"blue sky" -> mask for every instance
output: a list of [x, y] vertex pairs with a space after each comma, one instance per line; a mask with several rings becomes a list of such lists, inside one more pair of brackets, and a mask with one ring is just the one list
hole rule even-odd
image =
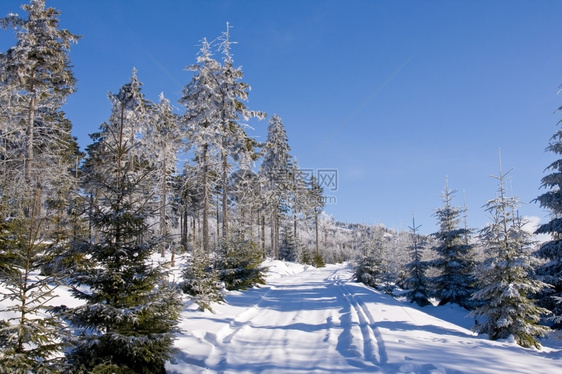
[[[480, 229], [488, 220], [482, 206], [496, 194], [497, 183], [490, 175], [498, 175], [498, 151], [501, 147], [504, 172], [512, 168], [510, 188], [522, 201], [521, 214], [547, 220], [547, 213], [531, 200], [544, 191], [539, 189], [544, 168], [557, 157], [544, 151], [561, 115], [552, 113], [562, 104], [562, 95], [556, 95], [562, 80], [562, 1], [285, 1], [47, 0], [47, 4], [61, 10], [61, 26], [83, 37], [70, 53], [79, 89], [64, 107], [82, 147], [89, 143], [89, 137], [110, 114], [107, 91], [115, 92], [128, 81], [133, 67], [137, 68], [146, 98], [156, 101], [161, 91], [175, 104], [191, 75], [183, 69], [194, 62], [201, 38], [215, 39], [231, 23], [231, 39], [239, 43], [233, 49], [235, 64], [243, 66], [245, 82], [252, 86], [248, 107], [282, 117], [292, 150], [302, 168], [338, 170], [338, 191], [325, 191], [331, 197], [325, 210], [339, 221], [371, 223], [406, 229], [411, 223], [413, 213], [424, 234], [435, 231], [436, 219], [431, 214], [442, 205], [440, 196], [447, 177], [451, 188], [458, 190], [454, 203], [463, 206], [463, 194], [469, 209], [468, 224]], [[20, 11], [21, 0], [1, 0], [0, 15]], [[252, 122], [250, 134], [264, 140], [267, 122]], [[0, 48], [5, 51], [14, 41], [12, 31], [0, 32]]]

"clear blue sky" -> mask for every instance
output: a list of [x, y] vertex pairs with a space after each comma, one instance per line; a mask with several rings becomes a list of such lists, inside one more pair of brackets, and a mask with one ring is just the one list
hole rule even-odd
[[[225, 30], [227, 21], [232, 25], [231, 38], [239, 43], [233, 49], [235, 64], [244, 67], [244, 81], [252, 86], [248, 107], [282, 117], [293, 152], [303, 168], [338, 169], [338, 191], [325, 191], [337, 201], [325, 207], [338, 221], [380, 223], [393, 228], [408, 228], [414, 213], [423, 233], [435, 232], [434, 209], [441, 207], [440, 195], [448, 175], [449, 186], [457, 191], [455, 205], [463, 205], [463, 189], [469, 210], [468, 225], [480, 229], [488, 220], [481, 206], [496, 193], [497, 183], [489, 174], [498, 175], [498, 147], [502, 150], [504, 171], [513, 168], [511, 186], [514, 195], [522, 196], [521, 214], [546, 219], [547, 213], [530, 201], [537, 196], [544, 169], [556, 156], [543, 152], [561, 116], [553, 113], [562, 103], [562, 95], [556, 95], [562, 80], [562, 1], [286, 1], [48, 0], [46, 4], [61, 10], [61, 26], [83, 37], [70, 53], [79, 89], [69, 100], [65, 108], [83, 149], [89, 142], [88, 134], [96, 131], [110, 113], [107, 91], [115, 92], [129, 80], [132, 68], [136, 67], [147, 98], [156, 101], [161, 91], [175, 104], [191, 75], [182, 69], [194, 62], [201, 38], [214, 39]], [[23, 12], [19, 7], [24, 0], [1, 0], [0, 13]], [[252, 123], [251, 135], [264, 139], [268, 120]], [[0, 32], [0, 48], [5, 51], [14, 41], [12, 31]]]

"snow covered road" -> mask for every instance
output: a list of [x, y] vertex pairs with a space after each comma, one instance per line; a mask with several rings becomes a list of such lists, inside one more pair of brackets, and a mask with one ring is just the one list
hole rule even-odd
[[[493, 342], [472, 333], [467, 327], [471, 322], [460, 309], [448, 307], [428, 307], [419, 309], [351, 281], [352, 271], [344, 266], [330, 265], [321, 269], [311, 269], [293, 274], [288, 270], [284, 276], [270, 277], [267, 286], [243, 292], [230, 292], [227, 297], [227, 303], [214, 306], [214, 313], [197, 311], [194, 305], [184, 311], [181, 327], [184, 331], [175, 343], [179, 351], [167, 365], [169, 373], [464, 373], [562, 373], [562, 356], [559, 349], [546, 347], [541, 350], [524, 349], [509, 341]], [[460, 319], [465, 326], [445, 321]], [[435, 317], [440, 313], [447, 316], [443, 319]], [[274, 262], [277, 270], [284, 265]]]

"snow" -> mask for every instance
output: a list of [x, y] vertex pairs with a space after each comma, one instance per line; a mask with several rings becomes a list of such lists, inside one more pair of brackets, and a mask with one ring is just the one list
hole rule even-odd
[[[521, 348], [511, 339], [491, 341], [485, 336], [478, 336], [469, 329], [475, 323], [466, 310], [454, 305], [419, 307], [404, 300], [391, 297], [352, 280], [353, 269], [345, 265], [330, 265], [318, 269], [305, 265], [268, 260], [263, 264], [269, 268], [267, 285], [245, 291], [227, 292], [225, 303], [213, 304], [213, 312], [198, 310], [197, 305], [187, 301], [179, 326], [182, 330], [175, 343], [176, 351], [165, 367], [171, 374], [224, 373], [279, 373], [283, 374], [312, 373], [445, 373], [449, 374], [472, 373], [560, 373], [562, 365], [562, 342], [552, 339], [542, 339], [542, 350]], [[81, 303], [70, 295], [64, 287], [59, 287], [57, 303], [75, 307]], [[5, 301], [0, 304], [0, 310], [6, 306]]]
[[513, 340], [491, 341], [470, 331], [475, 320], [467, 317], [468, 311], [456, 306], [427, 306], [423, 308], [401, 301], [352, 281], [353, 269], [344, 265], [329, 265], [320, 269], [278, 261], [268, 261], [269, 273], [267, 285], [242, 292], [228, 292], [225, 303], [212, 306], [214, 312], [202, 312], [192, 305], [188, 305], [183, 312], [180, 326], [183, 331], [176, 342], [177, 352], [166, 366], [169, 373], [360, 373], [373, 372], [396, 373], [496, 373], [501, 371], [512, 373], [559, 373], [562, 366], [562, 344], [553, 340], [544, 340], [542, 350], [521, 348]]

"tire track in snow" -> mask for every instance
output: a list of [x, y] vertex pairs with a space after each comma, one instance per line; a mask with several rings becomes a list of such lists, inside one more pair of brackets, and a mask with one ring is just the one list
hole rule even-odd
[[355, 297], [353, 293], [348, 290], [342, 277], [335, 272], [330, 278], [330, 280], [339, 290], [352, 307], [359, 321], [359, 325], [363, 339], [363, 350], [365, 359], [370, 361], [376, 364], [383, 365], [387, 363], [388, 359], [385, 346], [384, 341], [380, 332], [376, 326], [375, 320], [368, 308], [361, 300]]
[[[251, 310], [241, 313], [230, 320], [229, 325], [222, 328], [218, 334], [217, 343], [227, 358], [224, 362], [218, 356], [208, 361], [214, 370], [246, 370], [250, 373], [256, 365], [271, 365], [278, 368], [286, 366], [283, 372], [303, 373], [307, 370], [324, 372], [330, 365], [347, 368], [349, 360], [339, 355], [333, 337], [340, 335], [334, 333], [334, 329], [340, 330], [338, 323], [342, 306], [351, 307], [343, 298], [337, 286], [328, 280], [325, 271], [312, 271], [271, 282], [271, 292], [265, 293], [255, 305], [249, 306]], [[358, 360], [352, 367], [361, 367], [367, 369], [374, 369], [371, 365], [365, 366], [363, 362]], [[262, 371], [269, 373], [282, 372], [273, 369]], [[243, 346], [250, 349], [240, 349]], [[327, 352], [331, 353], [326, 357]]]
[[222, 328], [215, 334], [206, 334], [205, 339], [212, 347], [211, 352], [205, 361], [207, 366], [218, 368], [224, 368], [227, 364], [227, 352], [222, 346], [230, 343], [235, 335], [245, 328], [252, 325], [252, 319], [258, 315], [261, 309], [260, 304], [262, 304], [263, 300], [275, 287], [270, 285], [267, 290], [261, 294], [255, 304], [234, 317], [229, 323], [229, 324]]

